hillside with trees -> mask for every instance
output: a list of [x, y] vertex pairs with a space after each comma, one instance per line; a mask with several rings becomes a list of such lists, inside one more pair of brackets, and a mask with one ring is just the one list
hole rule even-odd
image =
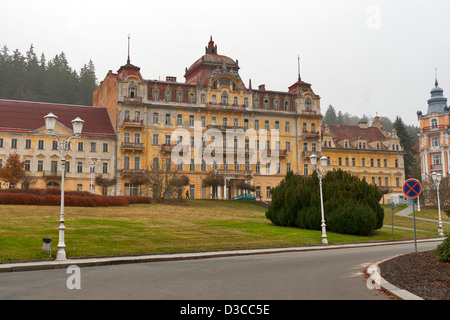
[[94, 64], [91, 60], [78, 72], [70, 67], [64, 52], [58, 54], [48, 62], [44, 53], [39, 56], [34, 52], [33, 44], [24, 55], [17, 49], [11, 52], [5, 44], [0, 51], [0, 99], [4, 99], [46, 102], [85, 105], [92, 105], [92, 93], [97, 88], [97, 83]]

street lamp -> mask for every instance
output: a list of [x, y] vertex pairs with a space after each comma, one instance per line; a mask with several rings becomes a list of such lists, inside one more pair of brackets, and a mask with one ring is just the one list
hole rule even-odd
[[438, 211], [439, 216], [439, 220], [438, 231], [440, 236], [442, 236], [444, 235], [442, 225], [441, 213], [440, 209], [440, 205], [439, 188], [440, 183], [442, 176], [440, 173], [433, 172], [431, 176], [434, 184], [436, 186], [437, 192]]
[[59, 233], [58, 251], [57, 253], [56, 260], [66, 260], [65, 244], [64, 239], [65, 226], [64, 225], [64, 180], [66, 168], [65, 161], [65, 153], [70, 150], [70, 140], [74, 138], [78, 138], [81, 134], [84, 122], [83, 120], [78, 117], [72, 121], [74, 135], [69, 138], [65, 140], [61, 138], [53, 132], [56, 124], [56, 122], [58, 117], [51, 113], [44, 117], [47, 131], [49, 135], [58, 138], [58, 149], [61, 153], [62, 174], [61, 175], [61, 203]]
[[95, 178], [94, 180], [95, 167], [96, 163], [99, 163], [101, 159], [99, 158], [101, 157], [96, 158], [96, 161], [94, 161], [94, 158], [90, 157], [89, 156], [90, 164], [90, 181], [91, 179], [90, 188], [90, 193], [94, 195], [95, 191]]
[[323, 156], [320, 158], [321, 164], [320, 168], [317, 164], [317, 155], [313, 154], [308, 158], [310, 158], [311, 164], [313, 168], [313, 170], [317, 172], [319, 180], [320, 191], [321, 209], [321, 213], [322, 225], [321, 223], [322, 231], [322, 243], [324, 244], [328, 244], [326, 232], [326, 229], [324, 213], [323, 199], [322, 186], [322, 180], [325, 169], [327, 165], [327, 161], [328, 161], [327, 157]]

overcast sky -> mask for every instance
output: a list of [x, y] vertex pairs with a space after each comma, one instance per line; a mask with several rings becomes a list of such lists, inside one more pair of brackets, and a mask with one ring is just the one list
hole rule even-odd
[[321, 96], [322, 115], [330, 104], [337, 110], [360, 116], [387, 116], [393, 120], [399, 114], [406, 124], [418, 125], [416, 113], [419, 109], [426, 113], [430, 91], [434, 86], [435, 68], [438, 68], [439, 86], [444, 89], [444, 95], [450, 98], [450, 0], [385, 0], [307, 0], [251, 1], [247, 0], [209, 1], [205, 0], [123, 1], [108, 0], [48, 1], [17, 0], [3, 3], [0, 21], [0, 46], [7, 45], [11, 51], [17, 49], [24, 54], [33, 43], [36, 54], [45, 53], [47, 60], [64, 51], [71, 67], [79, 71], [91, 58], [94, 63], [98, 80], [103, 80], [108, 70], [117, 71], [127, 60], [127, 34], [131, 35], [131, 63], [139, 66], [144, 79], [163, 79], [167, 76], [176, 76], [178, 81], [184, 81], [184, 70], [203, 55], [211, 34], [218, 47], [218, 53], [239, 61], [241, 78], [247, 86], [250, 78], [254, 88], [264, 83], [267, 90], [284, 91], [297, 80], [297, 56], [300, 55], [302, 80], [311, 83], [315, 93]]

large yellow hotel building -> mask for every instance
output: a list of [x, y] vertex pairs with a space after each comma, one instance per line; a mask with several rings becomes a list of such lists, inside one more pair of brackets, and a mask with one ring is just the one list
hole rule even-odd
[[[392, 187], [393, 191], [399, 191], [404, 181], [403, 154], [396, 136], [383, 130], [375, 124], [369, 129], [359, 129], [371, 134], [358, 133], [349, 137], [336, 136], [337, 131], [330, 127], [321, 127], [320, 96], [314, 93], [310, 84], [302, 81], [299, 74], [298, 80], [282, 92], [267, 90], [263, 84], [254, 89], [250, 80], [247, 87], [239, 75], [239, 62], [220, 54], [212, 38], [205, 49], [205, 54], [186, 69], [183, 82], [177, 81], [176, 77], [167, 76], [165, 81], [142, 79], [139, 67], [130, 63], [130, 59], [115, 73], [110, 70], [93, 95], [93, 106], [107, 108], [118, 139], [116, 146], [117, 194], [137, 194], [139, 187], [132, 182], [147, 170], [164, 165], [172, 165], [174, 146], [182, 146], [188, 151], [183, 160], [176, 163], [178, 170], [189, 178], [189, 198], [211, 198], [213, 194], [212, 188], [205, 185], [204, 180], [213, 173], [223, 177], [224, 185], [217, 188], [216, 196], [220, 199], [229, 199], [242, 193], [243, 183], [253, 185], [258, 199], [270, 200], [270, 189], [278, 185], [288, 171], [307, 176], [313, 171], [308, 157], [312, 154], [329, 156], [331, 168], [345, 168], [375, 184]], [[212, 160], [204, 155], [208, 147], [223, 155]], [[234, 150], [234, 156], [225, 156], [225, 151]], [[212, 131], [216, 134], [212, 137], [207, 133]]]

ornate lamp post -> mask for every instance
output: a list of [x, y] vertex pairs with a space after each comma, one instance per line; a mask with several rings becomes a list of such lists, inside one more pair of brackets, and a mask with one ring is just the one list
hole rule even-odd
[[440, 206], [439, 187], [442, 176], [440, 173], [433, 172], [432, 174], [432, 178], [433, 182], [436, 187], [437, 191], [437, 198], [438, 206], [439, 220], [438, 231], [440, 236], [442, 236], [444, 235], [442, 225], [441, 213]]
[[327, 165], [327, 161], [328, 161], [327, 157], [323, 156], [320, 158], [321, 162], [321, 166], [319, 167], [317, 163], [317, 157], [314, 153], [309, 157], [314, 171], [316, 171], [318, 175], [320, 188], [321, 212], [322, 225], [321, 223], [322, 230], [322, 243], [324, 244], [328, 244], [326, 232], [326, 227], [324, 213], [323, 199], [322, 186], [322, 180], [325, 169]]
[[58, 117], [51, 113], [44, 117], [47, 131], [49, 135], [58, 138], [58, 150], [60, 150], [61, 154], [62, 173], [61, 178], [61, 203], [59, 233], [59, 241], [57, 246], [58, 250], [56, 260], [66, 260], [65, 244], [64, 239], [65, 226], [64, 225], [64, 182], [66, 166], [65, 161], [65, 153], [70, 150], [70, 140], [74, 138], [78, 138], [81, 134], [84, 122], [83, 120], [78, 117], [72, 121], [74, 136], [71, 137], [65, 140], [61, 138], [53, 132], [56, 124], [57, 118]]

